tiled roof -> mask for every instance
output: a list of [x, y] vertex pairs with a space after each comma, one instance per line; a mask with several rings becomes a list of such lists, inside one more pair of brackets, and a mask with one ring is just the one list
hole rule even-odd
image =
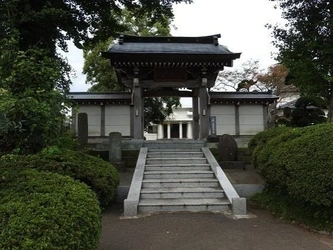
[[129, 54], [170, 54], [193, 55], [229, 55], [235, 59], [240, 57], [240, 53], [233, 53], [225, 46], [219, 44], [217, 39], [221, 36], [218, 34], [216, 35], [200, 37], [141, 37], [124, 35], [119, 38], [118, 43], [112, 44], [109, 48], [107, 52], [102, 53], [106, 58], [108, 53], [115, 54], [120, 54], [124, 53]]

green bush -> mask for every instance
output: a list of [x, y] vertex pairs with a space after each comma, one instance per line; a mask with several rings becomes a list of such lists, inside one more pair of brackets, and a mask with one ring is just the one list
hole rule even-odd
[[34, 168], [39, 170], [57, 173], [64, 175], [69, 176], [86, 184], [95, 192], [100, 203], [101, 207], [105, 207], [113, 201], [115, 197], [117, 187], [119, 183], [119, 176], [118, 172], [113, 165], [99, 158], [88, 155], [82, 152], [66, 149], [60, 149], [57, 147], [51, 147], [41, 151], [41, 152], [35, 155], [23, 156], [8, 156], [0, 158], [0, 165], [14, 166], [16, 165], [27, 168]]
[[0, 197], [1, 201], [0, 208], [0, 249], [50, 250], [57, 249], [69, 250], [76, 249], [98, 249], [99, 238], [101, 231], [101, 225], [100, 210], [96, 196], [87, 186], [69, 177], [53, 173], [41, 172], [31, 169], [25, 169], [17, 167], [6, 168], [2, 167], [0, 171]]
[[284, 127], [275, 127], [258, 133], [254, 136], [251, 139], [248, 144], [248, 149], [251, 154], [252, 154], [252, 162], [255, 167], [258, 165], [257, 160], [258, 151], [259, 153], [264, 146], [265, 148], [266, 143], [273, 138], [286, 131], [290, 130], [292, 128]]
[[286, 189], [286, 183], [288, 176], [286, 170], [286, 166], [288, 159], [284, 155], [288, 154], [285, 144], [289, 143], [292, 140], [302, 135], [302, 130], [295, 128], [293, 129], [288, 129], [284, 131], [267, 141], [265, 145], [254, 150], [254, 156], [256, 167], [260, 170], [261, 174], [265, 177], [266, 181], [267, 187], [272, 187], [278, 193], [284, 193]]
[[290, 128], [282, 127], [274, 127], [269, 129], [258, 133], [254, 136], [251, 139], [248, 144], [248, 148], [251, 153], [252, 153], [257, 146], [260, 146], [264, 144], [269, 140], [282, 132], [283, 132], [289, 129]]
[[304, 201], [295, 200], [293, 197], [283, 194], [278, 194], [272, 190], [265, 189], [262, 193], [258, 193], [253, 197], [251, 199], [270, 211], [280, 218], [281, 218], [290, 222], [295, 223], [301, 224], [316, 230], [324, 230], [328, 232], [333, 232], [333, 211], [332, 207], [311, 205]]
[[295, 128], [284, 132], [268, 141], [264, 147], [257, 147], [254, 151], [257, 167], [266, 180], [267, 188], [271, 188], [277, 193], [287, 193], [294, 198], [306, 201], [312, 204], [319, 205], [329, 206], [333, 205], [333, 157], [332, 153], [333, 143], [333, 124], [322, 124], [303, 128]]
[[287, 188], [290, 195], [298, 199], [304, 200], [314, 205], [331, 206], [333, 209], [333, 156], [332, 152], [333, 146], [333, 124], [323, 124], [305, 128], [302, 136], [288, 142], [285, 146], [285, 157], [287, 160], [285, 166], [288, 173]]

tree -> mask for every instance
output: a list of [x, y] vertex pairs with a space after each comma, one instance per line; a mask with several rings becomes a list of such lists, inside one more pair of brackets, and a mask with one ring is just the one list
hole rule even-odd
[[214, 86], [213, 91], [218, 91], [222, 90], [227, 91], [245, 91], [247, 92], [255, 90], [258, 91], [266, 91], [268, 90], [266, 86], [261, 84], [257, 80], [257, 76], [260, 74], [259, 63], [258, 61], [250, 59], [242, 64], [242, 68], [236, 68], [229, 70], [220, 71], [216, 81], [216, 85]]
[[1, 150], [5, 149], [6, 152], [35, 153], [42, 148], [55, 142], [61, 134], [61, 128], [63, 121], [63, 103], [71, 82], [69, 76], [71, 69], [67, 62], [57, 52], [57, 47], [67, 52], [67, 41], [72, 40], [78, 48], [88, 47], [115, 34], [124, 30], [125, 26], [119, 22], [117, 14], [125, 7], [131, 10], [138, 17], [148, 14], [150, 21], [162, 20], [166, 16], [172, 18], [172, 3], [185, 2], [192, 2], [188, 0], [182, 0], [152, 1], [148, 0], [132, 1], [122, 1], [102, 0], [98, 1], [82, 0], [75, 1], [69, 0], [28, 0], [24, 1], [9, 0], [0, 2], [0, 79], [1, 97], [0, 124]]
[[333, 1], [329, 0], [287, 0], [270, 0], [276, 3], [282, 10], [282, 16], [286, 19], [287, 23], [284, 27], [278, 26], [269, 26], [272, 30], [272, 34], [275, 39], [274, 44], [279, 50], [277, 59], [286, 66], [292, 79], [292, 83], [298, 87], [302, 95], [308, 95], [324, 97], [329, 105], [328, 121], [333, 122], [333, 70], [333, 48], [332, 44], [333, 38]]
[[293, 96], [298, 95], [298, 91], [296, 87], [292, 85], [286, 85], [285, 82], [286, 77], [288, 73], [287, 69], [284, 65], [280, 64], [276, 64], [271, 66], [270, 66], [267, 71], [268, 72], [258, 74], [257, 77], [258, 81], [265, 85], [268, 88], [272, 90], [275, 95], [279, 97], [278, 101], [273, 103], [272, 107], [270, 107], [271, 109], [271, 119], [270, 123], [274, 124], [276, 120], [277, 110], [277, 104], [282, 102], [285, 98]]
[[[114, 69], [110, 67], [109, 60], [100, 56], [100, 51], [106, 51], [111, 43], [115, 40], [111, 36], [108, 40], [99, 42], [95, 47], [84, 50], [84, 63], [83, 72], [87, 77], [85, 82], [93, 86], [87, 91], [94, 92], [125, 91], [129, 91], [128, 89], [124, 89], [124, 86], [119, 86]], [[142, 36], [170, 36], [171, 19], [167, 16], [162, 17], [164, 21], [152, 22], [148, 14], [138, 18], [128, 9], [123, 9], [119, 18], [119, 22], [126, 28], [125, 32], [128, 34]], [[155, 97], [153, 98], [145, 98], [144, 105], [144, 126], [146, 127], [152, 123], [155, 124], [159, 124], [163, 122], [167, 116], [172, 113], [172, 108], [180, 106], [180, 99], [177, 97]]]

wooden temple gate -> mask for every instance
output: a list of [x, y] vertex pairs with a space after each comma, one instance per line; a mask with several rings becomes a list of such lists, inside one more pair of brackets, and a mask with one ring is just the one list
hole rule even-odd
[[[131, 88], [131, 134], [134, 139], [143, 139], [144, 123], [144, 118], [143, 109], [145, 97], [164, 96], [192, 97], [193, 111], [193, 139], [207, 139], [209, 132], [209, 111], [208, 106], [210, 101], [208, 90], [213, 87], [219, 71], [223, 70], [225, 66], [231, 67], [234, 60], [240, 57], [240, 53], [232, 53], [226, 47], [219, 44], [218, 39], [221, 35], [217, 35], [198, 37], [142, 37], [125, 35], [121, 35], [118, 40], [118, 43], [111, 45], [107, 52], [102, 52], [102, 56], [109, 59], [111, 64], [115, 69], [119, 83]], [[184, 88], [188, 91], [179, 91]]]

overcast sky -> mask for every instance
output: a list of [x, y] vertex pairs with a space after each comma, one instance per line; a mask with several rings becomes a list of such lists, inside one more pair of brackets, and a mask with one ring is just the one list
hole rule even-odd
[[[275, 50], [271, 43], [272, 40], [270, 32], [264, 25], [268, 23], [272, 24], [281, 23], [281, 15], [279, 10], [275, 9], [273, 4], [268, 0], [194, 0], [194, 4], [179, 4], [174, 6], [174, 12], [175, 16], [174, 25], [178, 28], [172, 31], [172, 36], [203, 36], [217, 34], [221, 34], [221, 38], [219, 39], [219, 43], [228, 47], [231, 51], [236, 53], [241, 52], [241, 58], [234, 61], [234, 67], [239, 67], [244, 62], [250, 59], [259, 60], [260, 66], [263, 70], [275, 63], [271, 55]], [[73, 78], [73, 84], [70, 91], [86, 91], [90, 86], [85, 83], [85, 76], [81, 74], [83, 65], [83, 59], [82, 52], [78, 50], [72, 45], [69, 45], [69, 51], [66, 55], [70, 63], [76, 72], [76, 78]]]

